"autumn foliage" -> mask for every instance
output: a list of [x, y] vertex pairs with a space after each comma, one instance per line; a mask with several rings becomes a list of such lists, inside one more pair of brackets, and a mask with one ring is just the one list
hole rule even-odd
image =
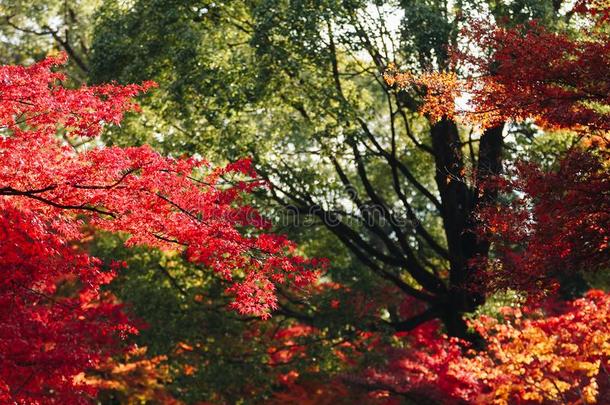
[[77, 380], [82, 379], [84, 383], [102, 391], [101, 398], [103, 400], [110, 396], [113, 400], [128, 404], [142, 403], [148, 401], [156, 401], [166, 405], [178, 405], [183, 403], [173, 398], [165, 386], [171, 381], [169, 366], [165, 363], [167, 356], [147, 356], [147, 349], [135, 347], [119, 357], [115, 358], [108, 358], [97, 367], [94, 373], [87, 375], [78, 375]]
[[610, 91], [608, 79], [610, 51], [607, 30], [608, 5], [604, 2], [579, 1], [572, 12], [592, 16], [594, 23], [577, 34], [551, 31], [534, 21], [526, 25], [493, 26], [488, 23], [474, 22], [464, 34], [480, 51], [454, 50], [454, 63], [473, 73], [471, 77], [460, 78], [453, 72], [429, 73], [414, 76], [391, 65], [384, 75], [387, 85], [423, 91], [421, 112], [433, 119], [461, 119], [484, 129], [508, 122], [531, 120], [547, 130], [566, 129], [577, 132], [581, 140], [562, 156], [555, 168], [545, 170], [530, 162], [518, 162], [503, 176], [490, 179], [478, 186], [500, 197], [477, 211], [478, 235], [493, 243], [494, 255], [473, 259], [473, 265], [479, 270], [471, 280], [471, 287], [485, 294], [508, 290], [523, 293], [531, 306], [520, 308], [503, 308], [500, 320], [483, 315], [469, 323], [483, 340], [484, 350], [443, 335], [436, 324], [426, 324], [407, 334], [405, 349], [389, 349], [386, 368], [370, 368], [364, 375], [371, 387], [380, 387], [393, 395], [432, 398], [442, 403], [568, 403], [572, 404], [605, 403], [610, 399], [610, 336], [608, 326], [610, 303], [608, 293], [591, 290], [584, 297], [565, 303], [555, 297], [565, 280], [594, 275], [609, 268], [610, 178], [608, 147]]
[[[607, 26], [610, 10], [605, 1], [583, 0], [575, 3], [572, 13], [587, 19], [580, 32], [553, 30], [537, 22], [522, 24], [472, 22], [462, 35], [479, 50], [453, 49], [452, 71], [412, 73], [391, 64], [383, 75], [387, 86], [419, 96], [421, 113], [433, 123], [457, 121], [484, 132], [527, 121], [547, 131], [570, 131], [577, 140], [546, 169], [533, 162], [517, 162], [488, 176], [472, 176], [467, 202], [477, 206], [466, 231], [490, 245], [463, 261], [468, 273], [459, 283], [460, 293], [471, 288], [480, 302], [509, 291], [519, 298], [493, 315], [475, 313], [467, 320], [469, 331], [463, 339], [448, 336], [439, 318], [452, 301], [406, 299], [391, 287], [380, 287], [374, 298], [329, 280], [310, 289], [326, 297], [313, 304], [290, 298], [314, 282], [325, 260], [305, 259], [286, 237], [268, 232], [271, 224], [243, 197], [263, 184], [247, 158], [217, 168], [203, 159], [166, 157], [149, 147], [105, 147], [98, 137], [105, 128], [120, 124], [126, 113], [139, 110], [134, 98], [156, 84], [64, 87], [64, 76], [56, 71], [67, 59], [62, 54], [29, 66], [0, 66], [0, 389], [0, 403], [35, 404], [88, 404], [102, 391], [123, 402], [151, 401], [180, 404], [167, 388], [174, 376], [190, 377], [207, 365], [202, 354], [210, 348], [185, 340], [172, 353], [184, 361], [178, 371], [168, 369], [165, 356], [147, 356], [146, 350], [125, 344], [126, 337], [138, 333], [138, 320], [130, 319], [106, 286], [122, 271], [130, 271], [123, 262], [105, 262], [87, 253], [86, 242], [98, 230], [124, 234], [128, 244], [171, 251], [222, 279], [234, 312], [267, 320], [278, 307], [285, 317], [271, 328], [260, 323], [247, 324], [244, 340], [260, 343], [251, 353], [274, 386], [268, 403], [351, 403], [398, 404], [402, 399], [447, 404], [602, 404], [610, 401], [610, 293], [588, 287], [566, 299], [561, 290], [571, 280], [585, 281], [610, 269], [610, 42]], [[358, 320], [334, 336], [329, 325], [315, 318], [315, 312], [349, 314]], [[312, 355], [311, 341], [335, 363], [296, 368]], [[429, 296], [406, 277], [394, 276], [393, 281], [413, 295]], [[411, 326], [395, 319], [409, 319], [428, 312], [431, 316]], [[210, 302], [199, 293], [192, 297], [195, 303]], [[278, 285], [289, 304], [281, 308]], [[253, 384], [246, 390], [268, 395]], [[320, 374], [323, 365], [334, 371]]]
[[[470, 72], [462, 78], [453, 71], [443, 72], [429, 72], [417, 75], [402, 70], [391, 64], [383, 75], [388, 85], [404, 89], [415, 88], [424, 95], [421, 112], [437, 120], [442, 118], [461, 119], [484, 128], [494, 126], [510, 120], [521, 121], [532, 119], [538, 124], [548, 129], [569, 128], [573, 130], [606, 132], [610, 130], [610, 117], [608, 110], [610, 103], [610, 83], [608, 78], [610, 45], [608, 33], [604, 28], [607, 24], [608, 6], [601, 6], [605, 2], [581, 1], [574, 7], [573, 12], [590, 16], [595, 23], [591, 26], [586, 26], [578, 33], [552, 31], [534, 20], [527, 24], [514, 26], [494, 25], [486, 21], [472, 21], [463, 33], [464, 39], [470, 46], [466, 49], [456, 48], [452, 50], [454, 69]], [[457, 102], [458, 97], [463, 97], [462, 102]]]
[[500, 320], [486, 316], [477, 319], [470, 324], [486, 339], [486, 350], [475, 350], [467, 343], [442, 335], [435, 323], [423, 325], [406, 336], [407, 349], [389, 349], [386, 368], [367, 370], [362, 378], [369, 386], [394, 395], [416, 398], [429, 398], [445, 403], [505, 404], [522, 403], [528, 404], [545, 403], [601, 403], [610, 396], [610, 329], [607, 321], [610, 315], [610, 297], [602, 291], [590, 291], [585, 297], [569, 303], [551, 305], [545, 310], [516, 309], [508, 307], [504, 309]]
[[203, 160], [166, 158], [147, 147], [98, 147], [76, 148], [75, 141], [96, 145], [96, 138], [105, 126], [119, 124], [125, 112], [138, 109], [131, 99], [154, 84], [122, 86], [107, 85], [69, 89], [62, 86], [63, 76], [52, 68], [65, 62], [64, 55], [50, 58], [29, 67], [7, 66], [0, 67], [0, 212], [0, 267], [2, 271], [0, 325], [0, 401], [23, 403], [82, 403], [95, 393], [95, 388], [75, 379], [76, 375], [99, 364], [119, 349], [118, 339], [136, 331], [119, 306], [101, 287], [111, 281], [120, 264], [103, 263], [80, 250], [78, 243], [91, 228], [128, 233], [128, 243], [182, 251], [185, 257], [213, 271], [230, 283], [226, 292], [235, 296], [232, 307], [241, 313], [265, 317], [276, 305], [274, 283], [304, 286], [313, 280], [316, 263], [293, 255], [294, 246], [282, 236], [257, 232], [268, 228], [268, 223], [251, 207], [240, 202], [240, 196], [259, 186], [249, 160], [238, 161], [223, 168], [213, 168]]
[[514, 172], [490, 186], [498, 189], [506, 197], [505, 202], [486, 206], [477, 213], [482, 224], [480, 231], [482, 235], [495, 243], [496, 256], [490, 259], [484, 258], [478, 280], [479, 285], [487, 283], [485, 288], [488, 292], [509, 289], [526, 292], [533, 298], [557, 292], [561, 281], [577, 275], [592, 275], [605, 270], [610, 266], [609, 244], [610, 240], [610, 176], [608, 168], [609, 157], [607, 150], [582, 151], [577, 149], [568, 153], [560, 162], [557, 170], [545, 171], [536, 165], [520, 162]]

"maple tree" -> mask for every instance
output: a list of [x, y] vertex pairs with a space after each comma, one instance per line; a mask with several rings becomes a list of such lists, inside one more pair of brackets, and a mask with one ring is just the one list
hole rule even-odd
[[[318, 262], [294, 255], [294, 246], [285, 237], [256, 231], [268, 228], [268, 223], [249, 205], [240, 203], [240, 196], [259, 186], [249, 160], [241, 160], [221, 168], [213, 168], [203, 160], [166, 158], [147, 147], [90, 147], [80, 152], [73, 142], [94, 140], [105, 126], [119, 123], [124, 113], [137, 108], [131, 99], [154, 84], [122, 86], [107, 85], [69, 89], [62, 86], [63, 75], [53, 71], [53, 67], [65, 63], [65, 54], [28, 66], [0, 66], [0, 124], [2, 131], [0, 142], [0, 200], [2, 239], [0, 246], [0, 265], [4, 274], [0, 295], [3, 304], [0, 349], [3, 359], [0, 365], [1, 399], [21, 403], [82, 403], [95, 388], [73, 378], [119, 350], [116, 342], [120, 337], [137, 331], [110, 296], [99, 288], [111, 280], [121, 263], [110, 264], [110, 269], [78, 248], [78, 241], [85, 237], [87, 227], [130, 234], [127, 243], [179, 250], [189, 260], [208, 268], [230, 282], [226, 292], [236, 297], [231, 307], [241, 313], [265, 317], [276, 307], [274, 284], [306, 285], [313, 280]], [[222, 179], [232, 177], [232, 185]]]
[[[530, 119], [547, 131], [566, 129], [578, 133], [580, 142], [559, 158], [559, 170], [545, 173], [533, 163], [518, 162], [514, 170], [502, 177], [496, 174], [479, 182], [480, 194], [495, 197], [490, 201], [482, 201], [476, 212], [478, 222], [487, 228], [478, 230], [480, 238], [494, 243], [501, 264], [489, 280], [493, 284], [540, 292], [547, 290], [551, 279], [557, 279], [558, 273], [573, 273], [583, 269], [591, 272], [607, 268], [608, 226], [608, 152], [610, 127], [608, 75], [610, 50], [607, 32], [604, 28], [608, 7], [599, 2], [579, 1], [572, 12], [592, 17], [591, 27], [573, 35], [568, 32], [553, 32], [534, 21], [528, 24], [509, 27], [495, 26], [475, 21], [466, 31], [466, 37], [481, 48], [477, 51], [454, 49], [454, 63], [467, 66], [475, 73], [461, 80], [454, 72], [429, 73], [417, 76], [390, 66], [383, 76], [389, 85], [405, 88], [413, 86], [425, 89], [426, 95], [420, 112], [436, 120], [464, 118], [468, 122], [484, 128], [494, 127], [507, 121], [520, 122]], [[465, 107], [458, 108], [457, 99], [465, 94], [471, 96]], [[509, 197], [509, 201], [499, 207], [497, 197], [499, 193]], [[471, 261], [487, 260], [486, 255], [479, 255]]]
[[482, 225], [479, 232], [494, 243], [496, 257], [483, 260], [479, 281], [488, 292], [509, 289], [526, 292], [533, 298], [556, 293], [562, 282], [582, 275], [591, 276], [608, 269], [610, 262], [608, 251], [610, 220], [610, 174], [608, 169], [609, 155], [606, 149], [583, 150], [578, 148], [570, 151], [560, 159], [556, 170], [546, 172], [534, 164], [519, 163], [514, 172], [490, 186], [500, 190], [503, 195], [513, 197], [481, 209], [477, 215]]
[[[546, 129], [566, 128], [591, 132], [608, 132], [610, 128], [609, 105], [610, 83], [608, 79], [610, 44], [607, 28], [609, 6], [603, 1], [581, 0], [574, 5], [570, 13], [586, 18], [580, 31], [553, 30], [536, 20], [523, 24], [511, 25], [501, 19], [497, 24], [474, 20], [463, 30], [464, 38], [471, 45], [465, 49], [452, 47], [452, 63], [454, 67], [471, 73], [460, 78], [454, 70], [416, 74], [401, 71], [391, 64], [383, 75], [389, 84], [401, 88], [417, 87], [425, 91], [424, 103], [420, 111], [436, 120], [446, 117], [453, 119], [461, 117], [484, 128], [496, 126], [507, 121], [523, 121], [530, 118]], [[455, 103], [459, 96], [467, 96], [467, 103]]]
[[[458, 61], [476, 67], [477, 76], [461, 80], [453, 72], [416, 76], [391, 69], [385, 73], [390, 85], [423, 87], [428, 91], [422, 112], [438, 120], [461, 117], [484, 128], [510, 120], [519, 122], [530, 118], [546, 130], [569, 129], [579, 134], [581, 140], [560, 157], [555, 168], [544, 170], [534, 163], [518, 162], [506, 175], [489, 177], [481, 186], [482, 191], [497, 197], [481, 205], [476, 212], [479, 236], [493, 244], [493, 256], [479, 256], [471, 260], [480, 270], [471, 278], [472, 287], [485, 294], [511, 289], [527, 294], [531, 306], [501, 309], [501, 320], [482, 315], [469, 323], [485, 342], [484, 350], [440, 333], [439, 325], [430, 322], [405, 335], [408, 349], [389, 349], [386, 369], [371, 368], [363, 376], [374, 388], [384, 387], [391, 395], [432, 398], [443, 403], [601, 403], [609, 397], [608, 293], [592, 289], [581, 298], [565, 303], [557, 296], [557, 290], [572, 278], [606, 271], [610, 263], [609, 243], [610, 173], [608, 165], [608, 33], [599, 28], [607, 19], [607, 6], [600, 9], [600, 2], [582, 2], [576, 5], [575, 12], [593, 13], [595, 24], [584, 36], [572, 37], [565, 33], [551, 32], [534, 22], [526, 26], [485, 28], [475, 23], [470, 31], [473, 40], [492, 52], [469, 54], [457, 52]], [[465, 93], [472, 95], [468, 109], [457, 111], [456, 98]]]

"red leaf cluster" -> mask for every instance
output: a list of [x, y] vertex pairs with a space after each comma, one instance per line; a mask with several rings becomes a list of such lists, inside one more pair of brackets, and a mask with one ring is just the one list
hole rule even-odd
[[610, 157], [607, 151], [600, 149], [592, 152], [573, 150], [561, 160], [557, 170], [546, 172], [535, 165], [522, 163], [517, 166], [516, 172], [487, 186], [496, 187], [505, 195], [505, 202], [484, 207], [479, 212], [482, 236], [493, 242], [497, 255], [491, 259], [482, 259], [480, 277], [488, 292], [506, 289], [513, 289], [526, 292], [533, 296], [540, 296], [553, 291], [560, 280], [580, 272], [590, 274], [610, 268], [610, 171], [608, 167]]
[[467, 344], [440, 334], [436, 324], [428, 323], [411, 332], [406, 338], [407, 349], [389, 349], [387, 367], [371, 369], [363, 376], [364, 383], [389, 395], [408, 396], [415, 398], [430, 398], [446, 404], [515, 404], [564, 403], [568, 404], [601, 403], [610, 396], [610, 389], [608, 369], [610, 365], [610, 295], [599, 291], [590, 291], [584, 298], [576, 300], [558, 309], [559, 313], [550, 316], [537, 312], [523, 315], [519, 310], [505, 308], [503, 322], [484, 316], [473, 322], [472, 326], [486, 339], [487, 347], [483, 350], [472, 350]]
[[260, 232], [269, 226], [254, 208], [243, 203], [241, 196], [259, 185], [249, 160], [242, 160], [221, 168], [214, 168], [204, 161], [163, 157], [148, 147], [119, 148], [99, 146], [80, 151], [69, 142], [78, 139], [97, 143], [95, 138], [105, 126], [119, 123], [125, 112], [137, 109], [131, 98], [151, 87], [151, 83], [126, 86], [105, 85], [67, 89], [61, 85], [62, 75], [53, 71], [53, 67], [66, 61], [61, 55], [30, 66], [0, 66], [0, 266], [3, 276], [0, 285], [0, 358], [0, 400], [28, 403], [77, 403], [85, 400], [83, 394], [94, 390], [75, 381], [73, 377], [111, 354], [120, 334], [135, 331], [110, 297], [100, 292], [100, 286], [114, 278], [112, 272], [102, 270], [101, 263], [73, 246], [83, 237], [83, 225], [129, 234], [128, 243], [182, 251], [188, 259], [210, 269], [231, 283], [227, 291], [236, 297], [232, 307], [242, 313], [266, 317], [276, 306], [274, 287], [277, 283], [304, 286], [312, 281], [320, 261], [308, 260], [294, 254], [294, 245], [284, 237]]
[[534, 21], [527, 25], [509, 28], [493, 27], [484, 23], [474, 23], [466, 35], [487, 52], [466, 54], [455, 53], [461, 64], [472, 66], [480, 77], [467, 80], [464, 84], [465, 93], [470, 93], [472, 110], [466, 113], [467, 119], [490, 126], [509, 120], [522, 120], [531, 118], [544, 128], [562, 128], [610, 131], [610, 115], [607, 110], [610, 105], [610, 81], [607, 74], [610, 69], [610, 42], [607, 32], [588, 31], [577, 36], [550, 31]]
[[[485, 21], [470, 21], [467, 29], [463, 31], [464, 43], [476, 44], [477, 50], [451, 49], [456, 70], [471, 72], [461, 79], [455, 72], [429, 72], [416, 76], [397, 70], [395, 66], [389, 66], [383, 77], [389, 85], [404, 89], [414, 88], [424, 94], [421, 112], [436, 120], [445, 117], [452, 119], [460, 118], [483, 127], [492, 127], [510, 120], [517, 121], [532, 119], [542, 127], [553, 129], [564, 128], [586, 132], [603, 132], [608, 143], [607, 133], [610, 129], [610, 37], [608, 33], [609, 8], [605, 0], [580, 0], [570, 13], [577, 13], [592, 23], [588, 26], [584, 23], [580, 32], [552, 31], [535, 21], [524, 25], [512, 26], [494, 25]], [[461, 96], [462, 102], [455, 103]]]

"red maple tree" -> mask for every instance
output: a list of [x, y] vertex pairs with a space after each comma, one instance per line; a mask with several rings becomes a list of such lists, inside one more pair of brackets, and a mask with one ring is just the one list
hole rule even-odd
[[494, 243], [496, 255], [492, 258], [482, 258], [479, 285], [485, 285], [487, 292], [509, 289], [527, 292], [531, 298], [546, 296], [556, 291], [561, 281], [581, 274], [592, 275], [610, 268], [610, 173], [608, 169], [610, 155], [607, 150], [600, 149], [591, 151], [576, 149], [568, 152], [559, 162], [559, 167], [555, 170], [546, 172], [534, 164], [520, 163], [511, 174], [489, 185], [499, 190], [506, 196], [505, 200], [482, 208], [478, 213], [482, 236]]
[[[487, 21], [471, 21], [462, 32], [464, 43], [476, 44], [476, 50], [456, 48], [451, 50], [454, 70], [416, 75], [400, 71], [392, 64], [384, 74], [387, 83], [401, 88], [417, 87], [425, 94], [421, 112], [435, 119], [460, 118], [483, 127], [492, 127], [508, 121], [520, 121], [531, 119], [546, 129], [568, 128], [585, 132], [608, 132], [610, 128], [610, 81], [608, 73], [610, 69], [610, 35], [607, 31], [610, 8], [605, 1], [582, 0], [577, 2], [568, 14], [581, 16], [584, 20], [578, 32], [552, 30], [535, 20], [516, 26], [500, 22], [495, 25]], [[455, 72], [460, 70], [471, 72], [462, 78]], [[468, 102], [456, 103], [456, 99], [463, 95]]]
[[85, 236], [85, 227], [129, 233], [128, 243], [182, 251], [188, 259], [214, 271], [230, 283], [227, 292], [235, 296], [232, 307], [241, 313], [267, 317], [276, 305], [274, 284], [306, 285], [314, 279], [318, 261], [305, 259], [294, 254], [294, 247], [285, 237], [263, 232], [270, 225], [250, 206], [243, 203], [241, 196], [259, 185], [249, 160], [241, 160], [218, 169], [201, 160], [163, 157], [148, 147], [121, 148], [97, 146], [83, 149], [72, 146], [77, 140], [99, 145], [95, 139], [106, 125], [120, 124], [124, 112], [137, 109], [131, 98], [152, 87], [152, 83], [125, 86], [107, 85], [69, 89], [62, 85], [63, 76], [52, 69], [66, 62], [62, 54], [29, 66], [0, 66], [0, 268], [3, 274], [0, 290], [0, 398], [2, 402], [29, 403], [85, 403], [95, 390], [74, 377], [116, 352], [121, 335], [137, 332], [110, 295], [99, 289], [112, 280], [117, 264], [106, 265], [79, 249], [78, 242]]
[[[558, 155], [556, 167], [547, 171], [532, 162], [519, 162], [505, 175], [487, 179], [480, 189], [501, 197], [488, 202], [477, 211], [478, 236], [492, 242], [493, 255], [480, 257], [472, 285], [487, 294], [509, 289], [527, 294], [532, 305], [521, 309], [503, 308], [501, 321], [483, 315], [469, 323], [485, 341], [483, 350], [443, 335], [438, 325], [429, 322], [404, 335], [404, 348], [388, 348], [386, 367], [370, 367], [362, 378], [372, 388], [394, 397], [432, 398], [442, 403], [571, 403], [604, 403], [610, 398], [609, 301], [607, 292], [591, 290], [582, 298], [564, 303], [554, 294], [562, 282], [578, 275], [607, 271], [610, 265], [610, 177], [609, 162], [610, 104], [608, 16], [610, 9], [605, 1], [581, 0], [571, 11], [588, 21], [578, 33], [552, 31], [535, 22], [517, 26], [493, 26], [474, 22], [466, 33], [468, 39], [485, 51], [472, 53], [454, 52], [456, 63], [475, 72], [471, 77], [460, 78], [454, 73], [438, 72], [416, 76], [390, 68], [385, 75], [387, 83], [401, 87], [417, 87], [426, 91], [421, 112], [434, 118], [464, 119], [468, 123], [486, 128], [507, 122], [531, 120], [546, 130], [566, 129], [575, 132], [581, 139], [571, 149]], [[468, 108], [461, 110], [456, 97], [469, 95]]]

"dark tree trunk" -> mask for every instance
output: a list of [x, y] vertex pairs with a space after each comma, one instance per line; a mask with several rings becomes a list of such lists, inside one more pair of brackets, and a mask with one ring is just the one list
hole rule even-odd
[[[470, 278], [472, 271], [469, 261], [479, 255], [486, 256], [489, 250], [489, 242], [479, 239], [474, 230], [475, 224], [473, 215], [478, 206], [496, 197], [490, 192], [469, 186], [465, 175], [462, 145], [457, 126], [454, 122], [444, 119], [433, 125], [431, 132], [436, 171], [435, 177], [442, 204], [442, 217], [450, 258], [450, 275], [447, 296], [439, 297], [443, 310], [440, 316], [450, 336], [472, 339], [472, 336], [468, 336], [466, 323], [463, 318], [464, 313], [472, 311], [484, 303], [484, 295], [474, 292], [469, 284], [473, 282]], [[484, 180], [501, 172], [502, 164], [503, 124], [485, 131], [480, 140], [476, 179], [478, 185]]]

